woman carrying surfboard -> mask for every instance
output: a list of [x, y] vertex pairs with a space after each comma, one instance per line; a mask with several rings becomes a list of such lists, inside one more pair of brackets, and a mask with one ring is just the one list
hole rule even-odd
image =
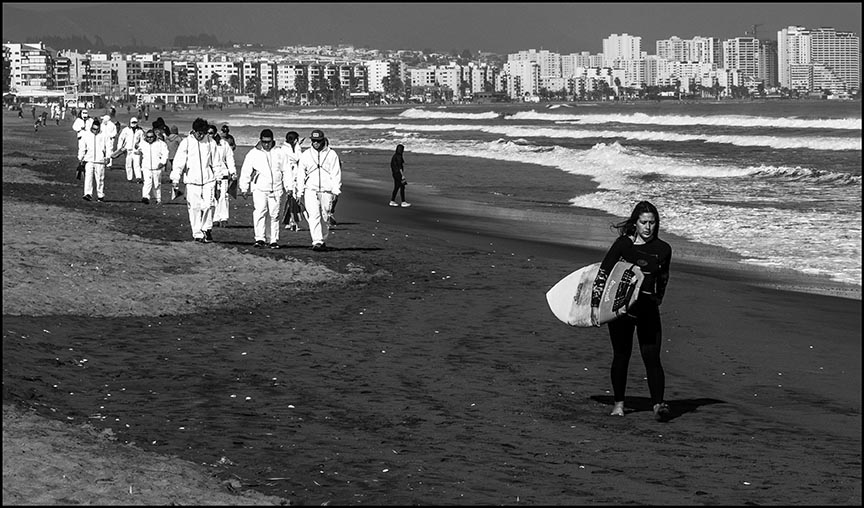
[[638, 265], [644, 275], [638, 299], [620, 318], [608, 323], [613, 352], [611, 371], [614, 399], [613, 416], [624, 416], [624, 402], [628, 368], [632, 350], [634, 330], [638, 337], [641, 356], [646, 369], [647, 379], [655, 416], [658, 421], [667, 421], [671, 416], [668, 404], [664, 401], [665, 377], [660, 358], [662, 342], [662, 331], [659, 307], [662, 302], [668, 282], [672, 249], [669, 244], [658, 238], [660, 216], [655, 206], [646, 200], [635, 204], [629, 219], [613, 225], [620, 235], [610, 248], [602, 261], [593, 285], [592, 300], [592, 321], [597, 327], [597, 311], [607, 278], [615, 263], [621, 260]]

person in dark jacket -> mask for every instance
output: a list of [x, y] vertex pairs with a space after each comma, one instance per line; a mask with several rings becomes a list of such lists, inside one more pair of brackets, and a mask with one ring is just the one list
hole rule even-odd
[[404, 160], [403, 156], [404, 148], [403, 144], [398, 144], [391, 160], [390, 164], [394, 185], [389, 206], [399, 207], [400, 203], [396, 202], [397, 192], [401, 195], [401, 207], [407, 207], [412, 206], [405, 199], [405, 188], [407, 181], [404, 175]]

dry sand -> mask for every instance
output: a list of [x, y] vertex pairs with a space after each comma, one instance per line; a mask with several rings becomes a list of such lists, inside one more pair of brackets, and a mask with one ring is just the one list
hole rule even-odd
[[[607, 330], [569, 328], [551, 318], [542, 294], [564, 274], [596, 259], [600, 250], [533, 241], [519, 212], [506, 212], [506, 199], [489, 203], [504, 210], [476, 220], [476, 203], [447, 202], [420, 178], [409, 185], [410, 210], [388, 208], [389, 176], [375, 180], [377, 159], [362, 153], [345, 153], [346, 184], [329, 253], [311, 253], [307, 233], [284, 233], [284, 250], [251, 250], [251, 203], [235, 200], [230, 227], [213, 231], [217, 243], [201, 246], [190, 241], [184, 204], [144, 207], [119, 171], [108, 172], [106, 204], [84, 202], [73, 172], [71, 131], [50, 126], [31, 136], [32, 127], [4, 113], [3, 212], [4, 504], [249, 504], [826, 504], [861, 504], [861, 301], [758, 288], [743, 283], [741, 274], [676, 263], [663, 309], [667, 395], [676, 418], [663, 425], [651, 419], [643, 369], [637, 353], [631, 362], [626, 418], [609, 418]], [[447, 174], [448, 158], [414, 157], [411, 162], [418, 176], [434, 167]], [[607, 217], [575, 217], [592, 236]]]

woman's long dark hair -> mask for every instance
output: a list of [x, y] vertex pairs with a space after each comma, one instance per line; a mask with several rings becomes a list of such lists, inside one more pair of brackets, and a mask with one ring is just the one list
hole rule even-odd
[[612, 225], [611, 227], [618, 230], [619, 236], [633, 236], [636, 232], [636, 223], [642, 213], [651, 213], [655, 216], [656, 225], [654, 232], [654, 238], [659, 237], [660, 223], [660, 217], [659, 213], [654, 205], [647, 201], [641, 201], [636, 204], [631, 213], [629, 218], [621, 222]]

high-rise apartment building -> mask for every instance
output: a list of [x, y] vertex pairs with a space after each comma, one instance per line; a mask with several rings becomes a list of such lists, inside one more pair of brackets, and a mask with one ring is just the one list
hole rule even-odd
[[536, 62], [525, 60], [512, 60], [504, 64], [504, 71], [507, 81], [507, 90], [511, 99], [521, 99], [527, 96], [536, 96], [540, 88], [540, 65]]
[[630, 60], [634, 60], [642, 58], [641, 43], [641, 37], [637, 36], [632, 36], [624, 33], [620, 35], [616, 34], [612, 34], [602, 42], [604, 62], [603, 66], [612, 67], [615, 59]]
[[801, 26], [790, 26], [779, 31], [777, 36], [778, 66], [779, 83], [783, 87], [807, 92], [816, 90], [853, 91], [860, 89], [860, 40], [858, 35], [850, 32], [839, 32], [832, 28], [807, 29]]
[[587, 50], [580, 53], [574, 53], [567, 55], [561, 55], [561, 76], [567, 78], [577, 75], [577, 68], [585, 68], [592, 67], [592, 61], [591, 56]]
[[54, 81], [53, 57], [43, 43], [4, 43], [3, 46], [9, 62], [10, 76], [10, 90], [21, 92], [53, 88]]
[[[802, 26], [790, 26], [779, 31], [777, 35], [778, 47], [778, 78], [780, 86], [791, 89], [796, 88], [792, 86], [792, 79], [793, 69], [798, 65], [810, 66], [810, 43], [809, 30]], [[800, 75], [800, 70], [795, 72]], [[800, 77], [795, 81], [800, 82]]]
[[657, 40], [655, 44], [656, 48], [656, 56], [665, 60], [681, 62], [690, 61], [690, 56], [685, 45], [685, 41], [676, 36], [673, 36], [668, 39], [662, 40]]
[[385, 77], [398, 78], [405, 84], [405, 71], [401, 61], [395, 60], [370, 60], [365, 62], [366, 70], [367, 68], [368, 91], [373, 92], [384, 92], [383, 82]]
[[721, 66], [723, 61], [722, 52], [722, 46], [718, 38], [714, 37], [707, 37], [697, 36], [687, 42], [686, 56], [689, 62], [704, 63], [709, 63], [713, 64], [717, 67]]
[[[818, 89], [840, 91], [856, 90], [860, 88], [860, 51], [859, 36], [850, 32], [839, 32], [832, 28], [818, 28], [810, 31], [810, 59], [812, 64], [820, 66], [825, 70], [818, 74], [826, 77], [815, 82], [813, 88]], [[814, 73], [814, 79], [818, 76]]]
[[562, 66], [561, 55], [547, 50], [538, 50], [530, 49], [526, 51], [521, 51], [517, 53], [508, 55], [508, 61], [521, 61], [534, 62], [538, 64], [541, 78], [550, 78], [561, 77], [562, 71]]
[[776, 41], [764, 40], [760, 40], [757, 55], [757, 79], [761, 81], [766, 88], [772, 88], [778, 86], [778, 71], [777, 67], [778, 63], [777, 46]]
[[723, 41], [723, 67], [740, 70], [744, 81], [744, 86], [754, 86], [758, 81], [758, 60], [759, 40], [752, 37], [739, 37]]

